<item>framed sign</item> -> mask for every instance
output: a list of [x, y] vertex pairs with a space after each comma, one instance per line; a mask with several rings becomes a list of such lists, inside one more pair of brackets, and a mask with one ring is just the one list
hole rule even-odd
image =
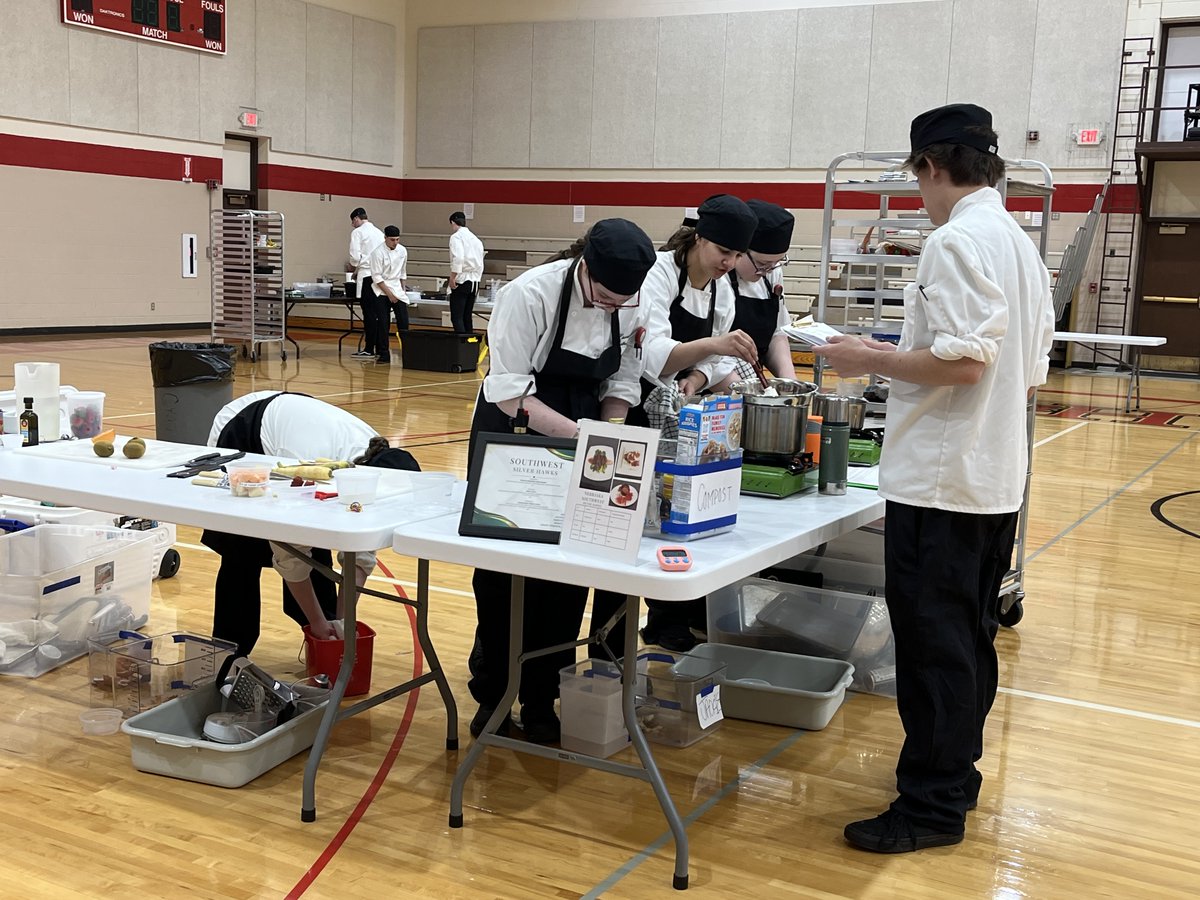
[[113, 32], [143, 39], [183, 46], [218, 54], [226, 54], [226, 0], [60, 0], [61, 20], [69, 25]]
[[475, 454], [471, 461], [466, 495], [459, 526], [459, 535], [554, 543], [560, 540], [567, 495], [571, 480], [576, 446], [575, 440], [525, 434], [481, 433], [476, 436]]

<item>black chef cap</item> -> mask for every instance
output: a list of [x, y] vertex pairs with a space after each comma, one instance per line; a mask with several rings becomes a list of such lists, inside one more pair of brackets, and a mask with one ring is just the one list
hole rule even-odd
[[643, 230], [635, 224], [625, 219], [611, 218], [596, 222], [590, 230], [583, 252], [583, 258], [592, 277], [615, 295], [629, 296], [637, 293], [656, 258], [652, 243]]
[[794, 216], [785, 209], [777, 205], [763, 200], [751, 199], [746, 204], [756, 216], [758, 224], [749, 244], [749, 249], [758, 253], [774, 255], [787, 252], [790, 246], [794, 227]]
[[[910, 127], [911, 158], [915, 158], [921, 151], [935, 144], [958, 144], [972, 147], [982, 152], [997, 155], [998, 148], [992, 125], [992, 117], [989, 111], [973, 104], [951, 104], [927, 111], [914, 118]], [[986, 131], [982, 133], [975, 129], [967, 130], [972, 126], [982, 126]]]
[[757, 224], [757, 219], [753, 211], [739, 198], [724, 193], [707, 198], [698, 209], [698, 221], [695, 229], [699, 236], [730, 250], [744, 252], [748, 249]]
[[409, 452], [399, 448], [389, 448], [377, 454], [368, 461], [360, 464], [364, 466], [413, 471], [421, 471], [420, 467], [416, 460]]

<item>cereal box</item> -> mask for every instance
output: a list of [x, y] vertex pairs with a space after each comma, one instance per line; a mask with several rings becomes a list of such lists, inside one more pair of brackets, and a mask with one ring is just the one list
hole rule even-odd
[[739, 450], [742, 421], [742, 399], [740, 395], [734, 396], [721, 394], [704, 397], [698, 402], [684, 406], [679, 415], [676, 462], [687, 464], [703, 463], [729, 459]]

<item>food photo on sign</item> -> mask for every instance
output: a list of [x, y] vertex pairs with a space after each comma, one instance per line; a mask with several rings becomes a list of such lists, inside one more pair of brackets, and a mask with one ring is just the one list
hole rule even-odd
[[606, 491], [610, 490], [617, 465], [618, 453], [618, 441], [594, 438], [587, 446], [580, 485], [583, 489], [593, 491]]

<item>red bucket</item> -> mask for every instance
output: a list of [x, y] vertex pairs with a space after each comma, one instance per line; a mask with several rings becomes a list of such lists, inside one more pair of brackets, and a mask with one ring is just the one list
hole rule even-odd
[[[307, 675], [311, 677], [320, 674], [326, 674], [332, 681], [337, 679], [344, 654], [344, 641], [335, 639], [326, 640], [316, 639], [312, 634], [309, 626], [303, 626]], [[367, 694], [370, 688], [373, 653], [373, 643], [376, 632], [359, 620], [356, 624], [357, 638], [355, 661], [344, 696]]]

